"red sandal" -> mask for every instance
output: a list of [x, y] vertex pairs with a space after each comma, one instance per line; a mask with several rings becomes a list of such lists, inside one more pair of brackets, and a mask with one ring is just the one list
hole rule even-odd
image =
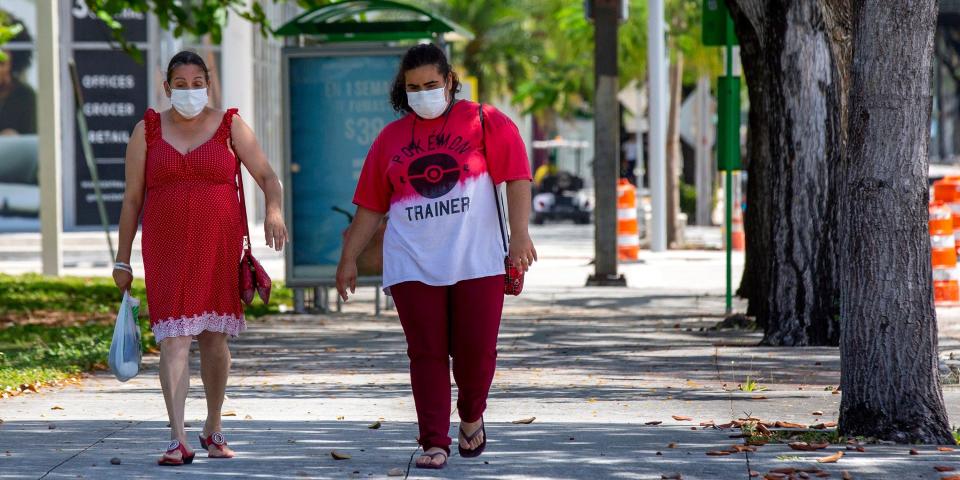
[[[183, 444], [178, 440], [172, 440], [167, 449], [163, 457], [158, 461], [158, 465], [163, 466], [181, 466], [185, 464], [191, 464], [195, 457], [195, 452], [189, 452]], [[180, 459], [170, 457], [171, 454], [178, 452], [179, 451], [181, 455]]]
[[[224, 447], [228, 445], [222, 432], [215, 432], [209, 436], [204, 438], [202, 434], [198, 438], [203, 449], [209, 451], [209, 447], [213, 446], [222, 452], [224, 452]], [[223, 458], [225, 459], [232, 458], [236, 455], [232, 453], [228, 455], [220, 456], [210, 456], [208, 452], [208, 458]]]

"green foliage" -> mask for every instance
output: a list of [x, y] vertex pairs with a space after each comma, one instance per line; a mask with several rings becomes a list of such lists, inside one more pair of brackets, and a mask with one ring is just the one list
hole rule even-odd
[[528, 30], [523, 26], [529, 17], [520, 2], [508, 0], [432, 0], [429, 6], [474, 33], [473, 40], [453, 44], [453, 61], [462, 68], [461, 74], [465, 73], [477, 77], [480, 99], [488, 103], [496, 97], [509, 94], [515, 89], [515, 79], [528, 77], [531, 73], [531, 64], [528, 57], [529, 47], [533, 41]]
[[[113, 330], [113, 320], [120, 302], [120, 295], [111, 278], [50, 278], [37, 275], [10, 276], [0, 274], [0, 317], [15, 321], [14, 325], [0, 330], [0, 393], [8, 387], [15, 388], [22, 384], [58, 381], [85, 371], [105, 367]], [[292, 291], [278, 282], [272, 288], [271, 303], [265, 306], [259, 299], [245, 309], [245, 315], [250, 319], [279, 312], [280, 305], [292, 307]], [[154, 348], [154, 337], [149, 328], [148, 304], [143, 280], [135, 280], [131, 293], [141, 300], [140, 324], [145, 351]], [[17, 324], [17, 319], [52, 319], [55, 324]], [[67, 319], [75, 325], [64, 326], [62, 319]]]
[[[14, 276], [0, 274], [0, 298], [5, 299], [0, 305], [0, 317], [28, 317], [40, 312], [68, 313], [102, 317], [115, 315], [120, 302], [121, 297], [111, 278], [83, 278], [71, 277], [51, 278], [33, 274]], [[270, 314], [279, 313], [281, 304], [292, 308], [292, 290], [285, 288], [281, 282], [275, 282], [271, 294], [271, 304], [265, 305], [258, 299], [245, 309], [246, 316], [254, 318]], [[136, 279], [130, 293], [141, 300], [141, 313], [147, 314], [149, 307], [143, 280]]]
[[[51, 327], [43, 325], [16, 325], [0, 330], [0, 391], [16, 388], [23, 384], [58, 381], [97, 368], [105, 368], [114, 325], [101, 323], [89, 323], [84, 325], [65, 327]], [[143, 346], [145, 351], [154, 347], [154, 338], [147, 319], [140, 317]]]
[[837, 429], [830, 429], [828, 430], [812, 430], [799, 432], [788, 430], [776, 430], [772, 431], [770, 436], [765, 438], [767, 441], [784, 443], [801, 442], [805, 442], [809, 444], [819, 444], [826, 443], [840, 445], [847, 445], [848, 437], [841, 435]]
[[738, 388], [740, 391], [747, 392], [757, 392], [766, 390], [768, 388], [762, 386], [757, 382], [749, 376], [748, 376], [745, 382], [739, 385]]
[[[30, 315], [34, 312], [41, 311], [66, 312], [101, 316], [115, 313], [120, 301], [120, 295], [111, 278], [51, 278], [33, 274], [14, 276], [0, 274], [0, 298], [5, 299], [0, 305], [0, 316]], [[145, 288], [142, 280], [135, 280], [131, 294], [143, 301], [145, 297]], [[144, 305], [141, 311], [147, 311]]]
[[[526, 9], [531, 20], [525, 24], [535, 42], [529, 45], [527, 57], [532, 64], [532, 76], [520, 79], [515, 78], [514, 102], [524, 107], [527, 112], [536, 114], [551, 111], [563, 116], [592, 112], [593, 86], [594, 25], [584, 17], [583, 3], [558, 0], [530, 0]], [[722, 67], [719, 49], [703, 47], [701, 39], [701, 3], [684, 0], [666, 0], [665, 15], [668, 25], [668, 46], [674, 59], [679, 52], [684, 56], [684, 83], [692, 84], [699, 75], [718, 73]], [[629, 18], [619, 26], [618, 58], [621, 87], [634, 79], [642, 84], [646, 82], [647, 68], [647, 30], [648, 18], [646, 2], [631, 2]]]
[[696, 215], [697, 194], [696, 187], [682, 182], [680, 184], [680, 208], [682, 212], [686, 214], [688, 219], [693, 219]]
[[[246, 0], [210, 0], [179, 2], [168, 0], [83, 0], [92, 13], [104, 21], [111, 30], [113, 37], [127, 53], [139, 61], [143, 61], [139, 51], [125, 39], [123, 25], [114, 18], [126, 10], [155, 14], [161, 28], [172, 31], [175, 37], [190, 35], [197, 37], [209, 36], [215, 44], [221, 42], [223, 30], [231, 14], [257, 25], [262, 35], [267, 36], [272, 34], [272, 26], [263, 8], [263, 1], [257, 0], [250, 2]], [[305, 8], [310, 8], [330, 3], [330, 0], [297, 0], [298, 4]], [[274, 3], [286, 3], [286, 0], [270, 0]]]

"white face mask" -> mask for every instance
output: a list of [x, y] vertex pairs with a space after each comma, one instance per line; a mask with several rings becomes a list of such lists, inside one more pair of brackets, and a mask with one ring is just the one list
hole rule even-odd
[[202, 112], [208, 101], [207, 88], [201, 88], [199, 89], [173, 89], [170, 97], [172, 105], [180, 115], [188, 119], [195, 117]]
[[416, 92], [406, 92], [408, 99], [408, 103], [412, 110], [423, 119], [433, 119], [439, 117], [447, 109], [446, 89], [444, 86], [429, 90]]

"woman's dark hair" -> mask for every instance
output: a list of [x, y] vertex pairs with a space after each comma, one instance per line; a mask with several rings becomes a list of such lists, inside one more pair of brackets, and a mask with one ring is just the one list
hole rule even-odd
[[452, 82], [451, 91], [453, 95], [460, 92], [460, 83], [457, 74], [453, 71], [443, 50], [433, 44], [420, 44], [409, 49], [401, 61], [399, 69], [391, 90], [391, 104], [396, 112], [412, 112], [407, 100], [405, 75], [407, 71], [426, 65], [436, 65], [441, 75], [446, 79], [447, 75], [452, 73]]
[[[8, 50], [8, 61], [11, 62], [11, 73], [16, 77], [29, 68], [32, 62], [33, 54], [32, 49], [28, 48], [26, 49], [18, 49]], [[21, 42], [29, 44], [33, 42], [32, 37], [28, 31], [24, 22], [6, 11], [0, 10], [0, 17], [6, 15], [8, 25], [19, 25], [22, 27], [20, 32], [8, 41], [12, 42]]]
[[195, 65], [200, 67], [204, 71], [205, 79], [209, 84], [209, 71], [202, 57], [193, 51], [181, 51], [174, 56], [169, 62], [167, 70], [167, 81], [168, 83], [172, 82], [173, 75], [173, 71], [178, 67], [186, 65]]

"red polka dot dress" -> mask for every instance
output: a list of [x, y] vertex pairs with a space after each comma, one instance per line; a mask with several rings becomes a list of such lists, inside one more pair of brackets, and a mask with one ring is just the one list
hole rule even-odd
[[238, 160], [228, 147], [233, 116], [237, 113], [236, 109], [227, 110], [215, 135], [204, 144], [183, 155], [162, 138], [160, 113], [149, 108], [144, 117], [147, 146], [146, 163], [146, 195], [142, 219], [142, 250], [151, 327], [158, 342], [168, 337], [195, 336], [204, 331], [223, 332], [235, 337], [246, 328], [239, 294], [239, 262], [241, 257], [243, 233], [236, 173]]

